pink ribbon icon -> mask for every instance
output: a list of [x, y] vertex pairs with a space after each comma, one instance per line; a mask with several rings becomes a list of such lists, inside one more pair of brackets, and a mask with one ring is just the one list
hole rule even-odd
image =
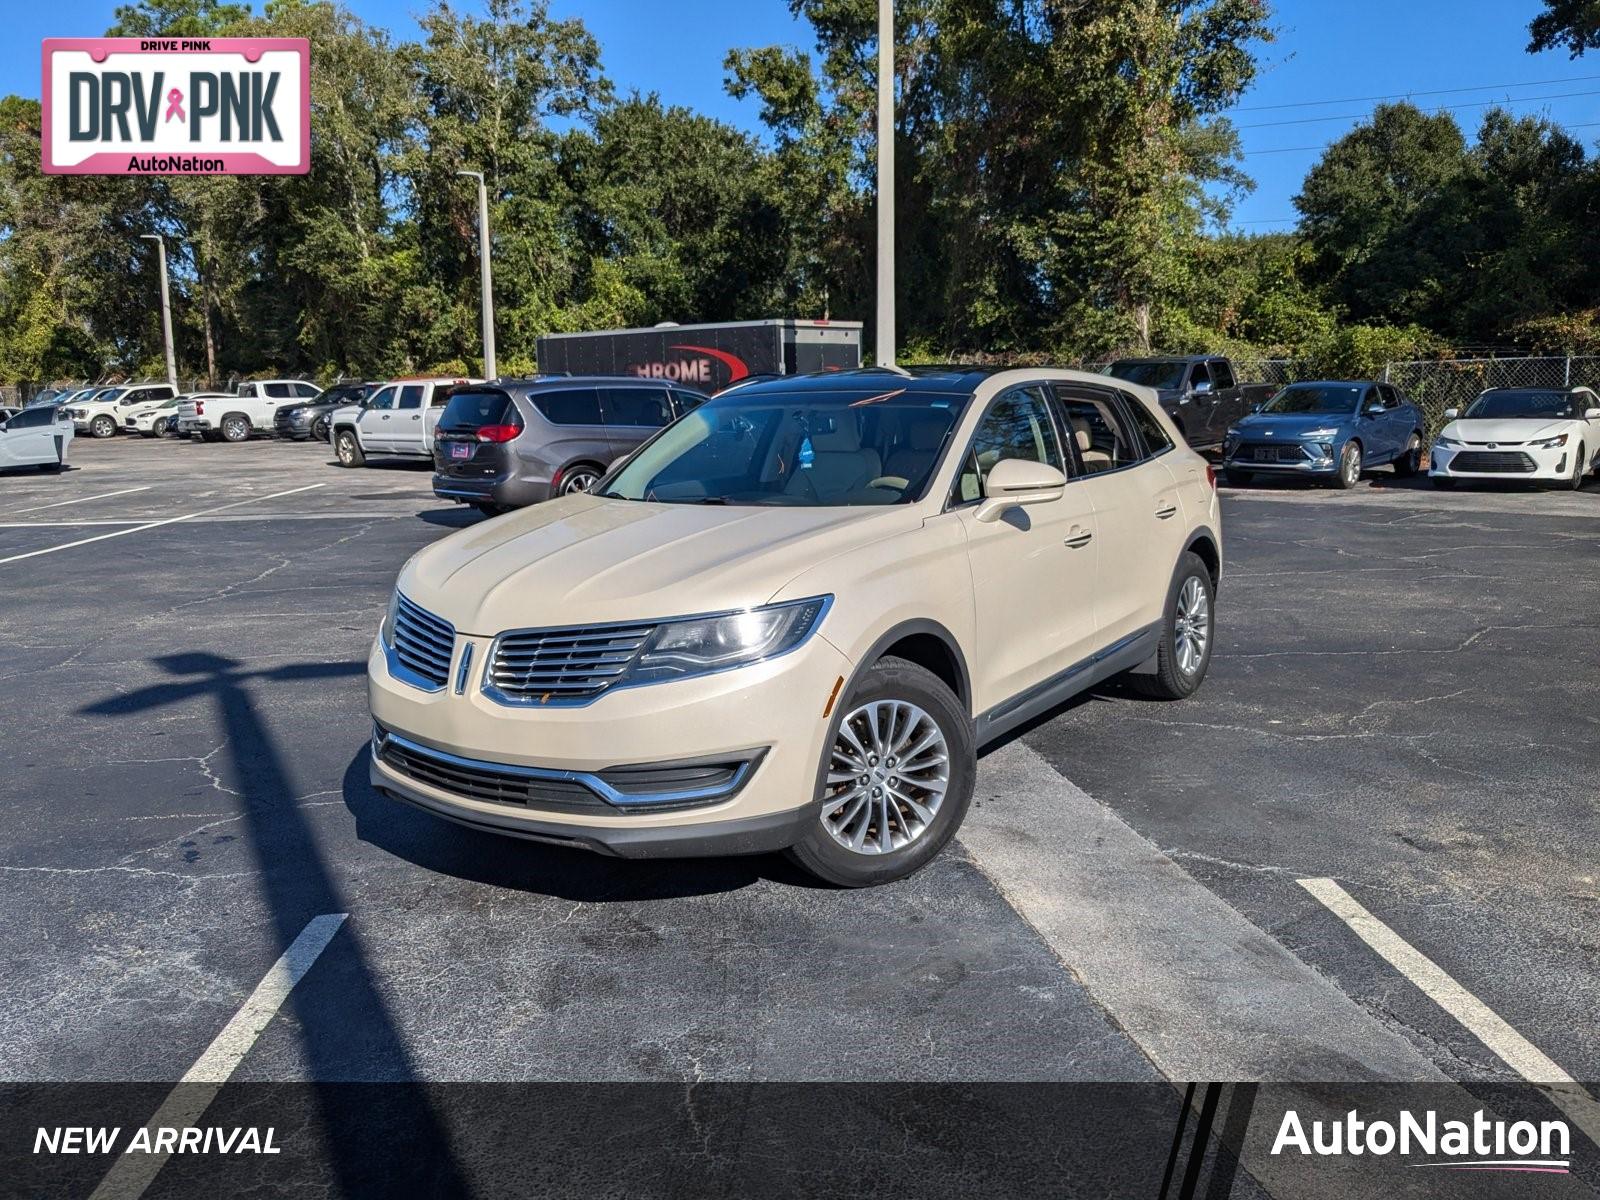
[[181, 121], [186, 119], [186, 115], [182, 106], [183, 94], [180, 89], [174, 88], [168, 94], [169, 105], [164, 120], [169, 123], [175, 116]]

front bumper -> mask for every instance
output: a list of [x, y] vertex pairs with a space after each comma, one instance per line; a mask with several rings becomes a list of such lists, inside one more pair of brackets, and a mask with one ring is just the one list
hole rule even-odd
[[814, 817], [818, 770], [829, 720], [823, 715], [838, 681], [850, 674], [849, 662], [820, 635], [775, 660], [700, 678], [608, 691], [586, 705], [570, 707], [511, 707], [490, 699], [480, 687], [493, 638], [457, 635], [447, 687], [425, 692], [393, 676], [383, 648], [375, 639], [368, 669], [370, 711], [381, 730], [437, 757], [504, 772], [522, 769], [547, 780], [617, 779], [619, 770], [646, 764], [675, 769], [687, 764], [749, 760], [747, 775], [724, 797], [617, 804], [569, 801], [543, 794], [511, 801], [467, 794], [467, 784], [452, 786], [448, 773], [406, 768], [402, 757], [375, 753], [369, 770], [376, 790], [474, 828], [631, 857], [667, 857], [765, 852], [794, 844]]
[[1551, 449], [1536, 448], [1528, 445], [1498, 445], [1492, 450], [1486, 446], [1465, 445], [1449, 447], [1435, 443], [1430, 454], [1430, 476], [1464, 480], [1484, 479], [1497, 480], [1563, 481], [1570, 478], [1578, 448], [1576, 441], [1569, 441], [1568, 445]]
[[[1276, 473], [1306, 476], [1332, 476], [1337, 474], [1341, 447], [1337, 444], [1289, 440], [1282, 443], [1242, 442], [1224, 452], [1223, 465], [1225, 469], [1262, 473]], [[1257, 450], [1269, 451], [1277, 457], [1263, 458], [1257, 456]]]

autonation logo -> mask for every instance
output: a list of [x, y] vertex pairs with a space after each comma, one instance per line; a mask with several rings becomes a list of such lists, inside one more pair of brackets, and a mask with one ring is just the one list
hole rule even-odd
[[1534, 1122], [1491, 1119], [1480, 1109], [1470, 1121], [1450, 1120], [1441, 1122], [1436, 1112], [1428, 1111], [1420, 1119], [1409, 1110], [1401, 1110], [1395, 1120], [1364, 1121], [1354, 1109], [1337, 1121], [1312, 1120], [1309, 1132], [1296, 1111], [1287, 1110], [1270, 1153], [1276, 1156], [1291, 1151], [1317, 1157], [1419, 1155], [1439, 1160], [1406, 1165], [1459, 1170], [1567, 1174], [1570, 1170], [1570, 1131], [1564, 1120]]

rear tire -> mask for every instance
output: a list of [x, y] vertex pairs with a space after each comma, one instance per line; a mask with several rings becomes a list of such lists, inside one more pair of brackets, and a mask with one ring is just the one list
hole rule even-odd
[[341, 429], [334, 434], [334, 446], [337, 458], [341, 466], [351, 468], [364, 466], [366, 461], [365, 455], [353, 430]]
[[220, 432], [222, 439], [231, 443], [237, 443], [247, 441], [251, 433], [251, 425], [248, 418], [240, 414], [228, 414], [221, 419]]
[[563, 496], [579, 492], [587, 492], [603, 476], [603, 470], [596, 465], [584, 463], [574, 465], [563, 472], [557, 494]]
[[1186, 699], [1197, 691], [1206, 676], [1215, 639], [1215, 584], [1204, 561], [1190, 550], [1181, 557], [1170, 588], [1155, 659], [1155, 672], [1150, 674], [1130, 674], [1128, 678], [1136, 690], [1150, 697], [1169, 700]]
[[1421, 469], [1423, 458], [1423, 446], [1421, 434], [1414, 433], [1407, 447], [1400, 457], [1394, 461], [1394, 471], [1396, 476], [1403, 478], [1413, 478]]
[[975, 777], [976, 752], [973, 722], [955, 693], [933, 673], [906, 660], [887, 656], [870, 666], [838, 706], [817, 775], [817, 797], [808, 807], [807, 833], [787, 853], [804, 871], [839, 887], [874, 886], [908, 877], [934, 859], [959, 828], [971, 801]]

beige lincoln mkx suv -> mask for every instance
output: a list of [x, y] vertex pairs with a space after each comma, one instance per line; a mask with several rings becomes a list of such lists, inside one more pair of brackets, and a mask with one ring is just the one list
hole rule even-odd
[[956, 832], [971, 800], [977, 748], [1113, 674], [1127, 671], [1144, 691], [1177, 700], [1203, 680], [1214, 641], [1214, 598], [1222, 561], [1218, 502], [1209, 465], [1185, 445], [1150, 391], [1105, 377], [1061, 370], [872, 369], [751, 384], [726, 392], [662, 430], [592, 489], [477, 525], [423, 549], [405, 566], [369, 661], [373, 785], [383, 793], [475, 828], [637, 858], [787, 850], [812, 873], [840, 885], [869, 885], [903, 877], [927, 863]]

